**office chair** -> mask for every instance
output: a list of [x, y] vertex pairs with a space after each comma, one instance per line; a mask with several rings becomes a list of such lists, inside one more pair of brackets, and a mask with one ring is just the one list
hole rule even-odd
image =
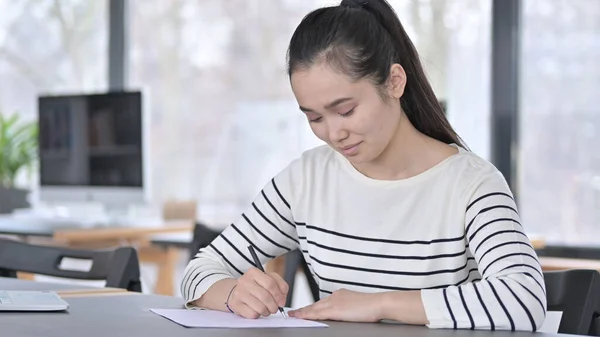
[[308, 267], [300, 250], [294, 250], [285, 254], [285, 264], [284, 279], [289, 286], [288, 294], [286, 300], [286, 307], [292, 307], [292, 298], [296, 275], [299, 268], [301, 268], [307, 279], [313, 300], [316, 302], [320, 299], [320, 294], [319, 287]]
[[[0, 277], [16, 277], [17, 272], [24, 272], [49, 276], [85, 280], [106, 280], [106, 287], [122, 288], [130, 291], [141, 292], [140, 269], [137, 253], [133, 247], [124, 247], [102, 250], [82, 250], [51, 246], [41, 246], [0, 238]], [[65, 258], [91, 260], [92, 264], [89, 271], [67, 270], [60, 268], [61, 261]]]
[[214, 230], [210, 228], [203, 223], [197, 222], [194, 228], [192, 241], [189, 247], [189, 258], [193, 259], [200, 249], [205, 247], [209, 245], [212, 241], [220, 235], [220, 231]]
[[589, 335], [600, 336], [600, 272], [593, 270], [573, 269], [575, 270], [555, 271], [550, 271], [544, 272], [547, 296], [547, 309], [550, 311], [562, 311], [563, 313], [558, 332], [568, 334]]

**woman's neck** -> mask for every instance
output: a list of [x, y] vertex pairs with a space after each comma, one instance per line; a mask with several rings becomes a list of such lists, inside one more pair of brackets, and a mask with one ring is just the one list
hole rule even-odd
[[386, 180], [399, 180], [409, 178], [425, 171], [458, 152], [456, 148], [425, 135], [417, 130], [410, 122], [404, 113], [403, 117], [400, 121], [397, 129], [395, 135], [381, 154], [375, 160], [355, 166], [363, 174], [373, 179]]

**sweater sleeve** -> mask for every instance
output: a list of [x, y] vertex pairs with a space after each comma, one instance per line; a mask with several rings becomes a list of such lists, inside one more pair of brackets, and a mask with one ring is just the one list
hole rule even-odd
[[522, 330], [535, 331], [541, 327], [546, 315], [546, 293], [543, 276], [538, 258], [522, 226], [514, 199], [506, 182], [500, 172], [496, 171], [482, 180], [476, 187], [466, 209], [465, 236], [469, 250], [476, 260], [482, 279], [471, 283], [439, 289], [422, 290], [421, 295], [430, 328], [456, 328], [499, 330]]
[[185, 269], [180, 289], [188, 308], [193, 306], [192, 302], [198, 299], [217, 281], [227, 278], [237, 278], [254, 265], [251, 255], [247, 247], [252, 244], [263, 264], [276, 257], [297, 248], [299, 243], [290, 203], [293, 197], [293, 184], [291, 170], [289, 166], [265, 186], [238, 220], [230, 225], [214, 240], [206, 247], [201, 249], [188, 264]]

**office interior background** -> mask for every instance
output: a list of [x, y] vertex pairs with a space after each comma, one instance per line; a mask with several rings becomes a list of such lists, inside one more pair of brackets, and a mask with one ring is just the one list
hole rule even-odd
[[[0, 1], [0, 113], [17, 113], [26, 120], [37, 120], [39, 95], [83, 94], [136, 89], [144, 93], [144, 115], [147, 122], [148, 178], [143, 184], [148, 196], [146, 208], [157, 208], [168, 200], [192, 200], [198, 204], [197, 219], [216, 227], [225, 226], [237, 217], [272, 176], [303, 151], [321, 144], [311, 132], [292, 95], [285, 69], [286, 48], [294, 28], [309, 10], [338, 1], [304, 0], [49, 0]], [[600, 116], [600, 0], [390, 0], [416, 46], [437, 95], [444, 102], [450, 122], [474, 152], [498, 166], [506, 176], [516, 196], [526, 232], [556, 245], [600, 246]], [[18, 176], [18, 186], [31, 190], [33, 206], [39, 205], [39, 174], [35, 171]]]

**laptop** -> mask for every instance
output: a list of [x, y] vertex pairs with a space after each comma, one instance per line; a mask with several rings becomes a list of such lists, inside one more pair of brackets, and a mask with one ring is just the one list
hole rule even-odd
[[6, 291], [0, 290], [0, 312], [5, 311], [64, 311], [69, 308], [69, 304], [62, 299], [57, 293], [50, 291]]

